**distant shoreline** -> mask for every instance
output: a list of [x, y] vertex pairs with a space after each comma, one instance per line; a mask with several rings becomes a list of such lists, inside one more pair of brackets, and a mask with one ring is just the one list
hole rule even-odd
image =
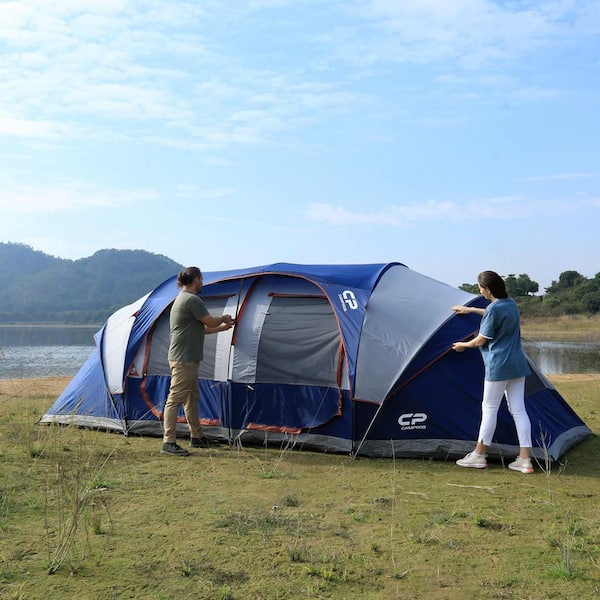
[[[600, 314], [590, 315], [577, 314], [575, 315], [566, 315], [552, 318], [548, 317], [538, 317], [524, 316], [521, 320], [521, 332], [524, 341], [536, 342], [540, 341], [561, 342], [587, 342], [596, 343], [600, 342]], [[92, 324], [49, 322], [0, 322], [0, 328], [10, 329], [27, 328], [34, 329], [38, 328], [69, 329], [101, 329], [103, 323]]]

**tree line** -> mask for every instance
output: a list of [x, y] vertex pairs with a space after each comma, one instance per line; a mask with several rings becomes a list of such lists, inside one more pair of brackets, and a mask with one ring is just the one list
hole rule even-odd
[[[183, 266], [164, 256], [141, 250], [100, 250], [90, 257], [74, 260], [53, 257], [23, 244], [0, 242], [0, 323], [38, 323], [101, 324], [116, 310], [136, 300], [182, 270]], [[590, 280], [576, 271], [564, 271], [540, 296], [538, 283], [525, 274], [509, 274], [505, 279], [508, 293], [517, 301], [525, 316], [555, 316], [567, 314], [595, 314], [600, 312], [600, 273]], [[472, 293], [479, 294], [478, 285], [465, 283], [459, 288]]]
[[182, 270], [181, 265], [164, 256], [141, 250], [125, 250], [107, 249], [98, 251], [90, 257], [74, 260], [53, 257], [23, 244], [0, 242], [0, 323], [35, 323], [102, 324], [115, 310], [133, 302]]
[[[573, 269], [560, 273], [558, 280], [553, 280], [550, 286], [546, 289], [544, 294], [538, 295], [539, 289], [539, 284], [530, 278], [528, 274], [510, 274], [504, 278], [508, 294], [519, 304], [522, 314], [526, 316], [556, 316], [574, 314], [595, 314], [600, 313], [600, 271], [592, 278], [588, 278]], [[477, 284], [464, 283], [459, 288], [468, 292], [478, 294], [479, 292]]]

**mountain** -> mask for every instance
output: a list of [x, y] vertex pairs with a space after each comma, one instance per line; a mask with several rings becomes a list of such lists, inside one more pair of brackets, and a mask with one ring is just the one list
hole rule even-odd
[[76, 260], [56, 258], [22, 244], [0, 243], [0, 322], [41, 323], [58, 322], [62, 323], [95, 324], [104, 322], [108, 316], [118, 308], [134, 301], [183, 269], [183, 266], [164, 256], [141, 250], [123, 250], [109, 249], [101, 250], [89, 257]]

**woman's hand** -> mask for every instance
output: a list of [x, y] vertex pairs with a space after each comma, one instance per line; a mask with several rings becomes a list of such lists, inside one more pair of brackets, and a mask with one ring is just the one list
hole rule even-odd
[[468, 314], [470, 311], [468, 307], [462, 305], [458, 305], [456, 306], [452, 306], [451, 309], [456, 313], [462, 315]]

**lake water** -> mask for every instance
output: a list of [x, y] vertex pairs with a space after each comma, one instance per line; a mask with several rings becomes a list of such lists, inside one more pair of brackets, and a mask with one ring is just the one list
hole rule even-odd
[[95, 342], [93, 336], [100, 327], [53, 327], [37, 326], [33, 327], [21, 326], [17, 327], [0, 325], [0, 379], [66, 376], [74, 376], [85, 362], [93, 350]]
[[[0, 325], [0, 379], [69, 376], [74, 376], [90, 355], [94, 347], [94, 335], [100, 327], [46, 327], [6, 326]], [[600, 343], [523, 342], [524, 349], [540, 370], [546, 374], [581, 373], [600, 373]]]
[[600, 343], [549, 342], [539, 342], [523, 342], [523, 347], [527, 354], [541, 371], [546, 374], [588, 373], [600, 373]]

